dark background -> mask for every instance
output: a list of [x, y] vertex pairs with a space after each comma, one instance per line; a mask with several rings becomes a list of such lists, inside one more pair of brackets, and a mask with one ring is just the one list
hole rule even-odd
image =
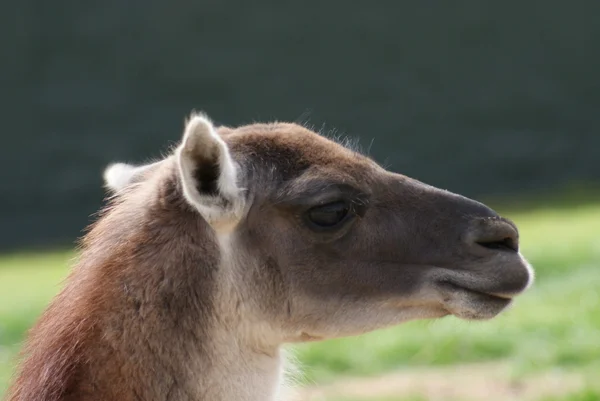
[[103, 201], [101, 170], [111, 161], [143, 162], [164, 152], [180, 138], [184, 118], [193, 109], [205, 110], [218, 123], [233, 125], [272, 119], [302, 121], [359, 138], [362, 145], [379, 161], [398, 171], [434, 185], [475, 197], [529, 193], [600, 180], [600, 1], [446, 1], [310, 2], [107, 0], [103, 1], [25, 0], [0, 3], [2, 153], [0, 169], [3, 173], [0, 201], [0, 248], [68, 244], [76, 238]]

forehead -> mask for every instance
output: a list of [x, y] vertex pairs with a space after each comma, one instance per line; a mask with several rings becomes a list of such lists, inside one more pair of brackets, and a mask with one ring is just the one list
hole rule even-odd
[[285, 181], [304, 175], [303, 179], [308, 179], [307, 175], [315, 175], [315, 178], [344, 179], [358, 178], [378, 168], [374, 162], [356, 151], [352, 150], [299, 125], [290, 123], [273, 123], [271, 124], [254, 124], [241, 127], [227, 133], [225, 139], [234, 155], [246, 160], [251, 160], [254, 165], [262, 165], [267, 168], [274, 169]]

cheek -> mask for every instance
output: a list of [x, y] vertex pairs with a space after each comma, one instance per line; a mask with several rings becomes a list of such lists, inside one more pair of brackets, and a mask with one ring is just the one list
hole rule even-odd
[[393, 263], [385, 263], [362, 261], [350, 261], [330, 261], [309, 266], [300, 266], [291, 272], [293, 286], [297, 291], [324, 301], [334, 299], [363, 300], [381, 300], [390, 298], [394, 299], [409, 296], [419, 291], [425, 283], [429, 268], [417, 265], [400, 265]]
[[297, 223], [278, 215], [264, 216], [255, 227], [249, 227], [250, 247], [263, 253], [262, 257], [273, 261], [290, 293], [299, 296], [307, 296], [322, 300], [345, 299], [376, 299], [391, 295], [396, 296], [413, 292], [420, 282], [418, 271], [410, 267], [402, 268], [402, 247], [397, 244], [398, 240], [391, 229], [392, 222], [368, 214], [353, 225], [352, 229], [335, 241], [322, 243], [313, 240]]

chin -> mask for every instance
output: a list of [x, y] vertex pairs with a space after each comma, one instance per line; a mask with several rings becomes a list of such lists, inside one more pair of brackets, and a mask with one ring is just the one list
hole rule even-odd
[[494, 318], [509, 308], [513, 301], [511, 298], [484, 293], [465, 289], [461, 289], [446, 297], [444, 301], [444, 308], [451, 314], [463, 320], [488, 320]]

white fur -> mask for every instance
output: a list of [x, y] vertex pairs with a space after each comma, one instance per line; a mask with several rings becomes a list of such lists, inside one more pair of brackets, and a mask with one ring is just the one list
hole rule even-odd
[[104, 179], [105, 187], [115, 192], [118, 192], [132, 183], [143, 173], [156, 166], [159, 162], [139, 166], [123, 163], [114, 163], [109, 165], [104, 171], [103, 177]]
[[[237, 167], [231, 156], [227, 145], [216, 131], [210, 119], [202, 114], [194, 114], [187, 123], [182, 142], [176, 152], [177, 163], [181, 178], [184, 195], [188, 202], [197, 209], [200, 213], [211, 225], [220, 227], [235, 224], [240, 217], [243, 205], [241, 190], [237, 184]], [[215, 153], [220, 167], [220, 175], [218, 179], [218, 194], [214, 196], [201, 195], [197, 189], [197, 183], [193, 175], [196, 167], [195, 162], [195, 157], [200, 156], [206, 158], [212, 157]], [[223, 199], [230, 202], [224, 206]]]
[[528, 281], [527, 285], [523, 291], [529, 289], [534, 282], [535, 280], [535, 272], [533, 268], [530, 263], [526, 260], [520, 252], [519, 251], [519, 255], [528, 273], [529, 280]]
[[108, 166], [104, 171], [103, 177], [105, 184], [105, 186], [111, 190], [116, 191], [120, 190], [129, 184], [131, 177], [135, 174], [136, 168], [131, 165], [123, 163], [115, 163]]

